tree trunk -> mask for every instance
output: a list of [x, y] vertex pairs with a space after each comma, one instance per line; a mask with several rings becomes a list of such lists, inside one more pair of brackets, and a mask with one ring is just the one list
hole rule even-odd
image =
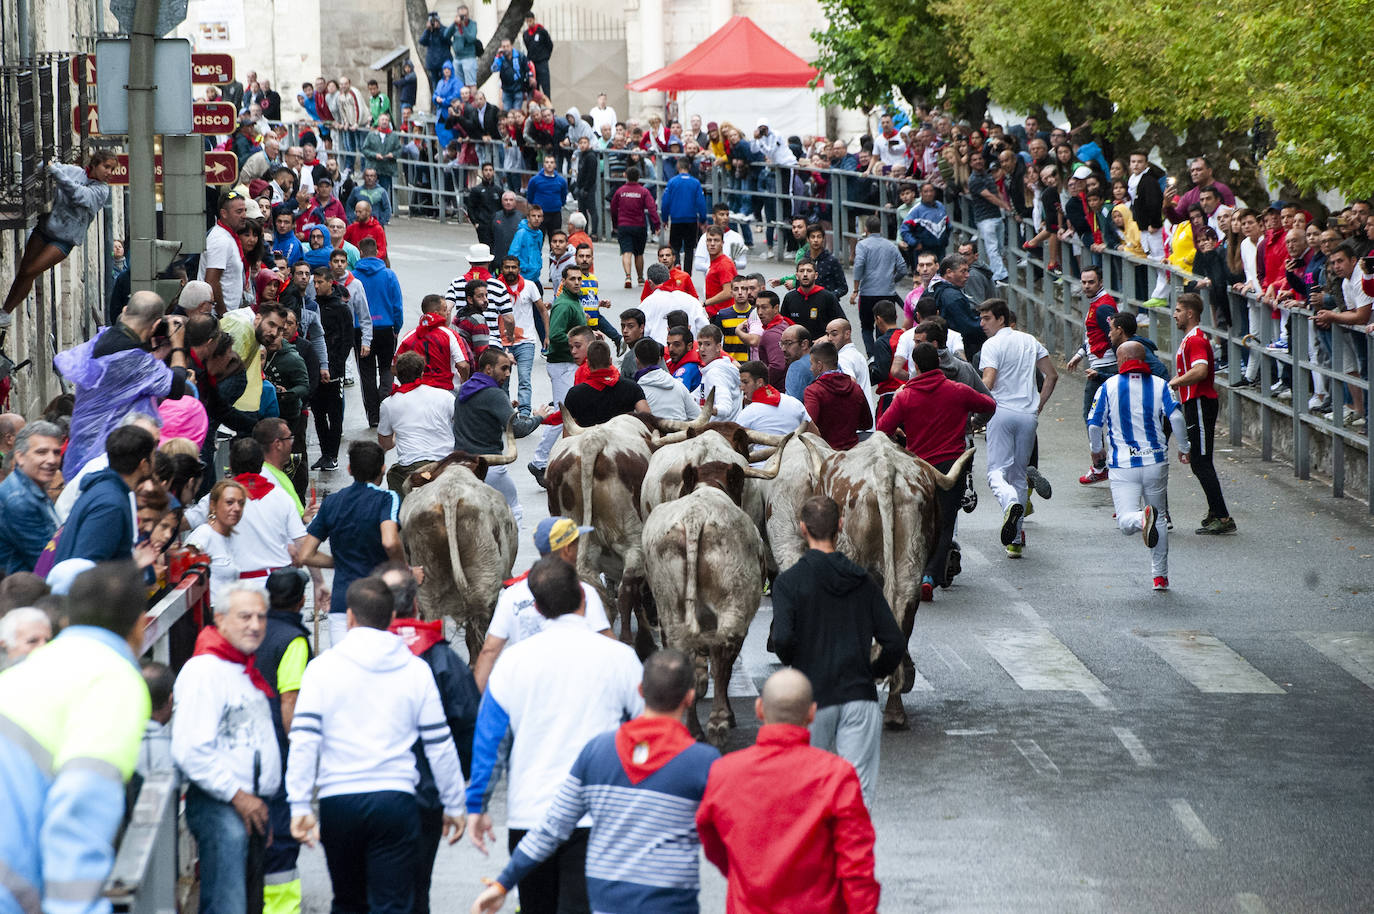
[[511, 4], [503, 15], [491, 37], [485, 41], [484, 52], [479, 58], [477, 66], [477, 81], [479, 88], [489, 78], [494, 75], [490, 71], [491, 65], [497, 54], [501, 40], [509, 39], [516, 44], [526, 13], [533, 7], [533, 0], [512, 0]]
[[[429, 13], [428, 6], [426, 0], [405, 0], [405, 8], [406, 18], [413, 44], [417, 48], [422, 62], [426, 52], [420, 45], [419, 40], [426, 29]], [[431, 92], [435, 88], [431, 86]]]

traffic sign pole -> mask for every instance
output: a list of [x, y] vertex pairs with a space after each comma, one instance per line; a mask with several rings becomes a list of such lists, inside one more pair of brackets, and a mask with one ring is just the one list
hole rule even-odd
[[154, 253], [157, 238], [154, 161], [154, 114], [155, 88], [152, 84], [153, 63], [159, 0], [136, 0], [130, 42], [128, 98], [129, 150], [129, 222], [131, 243], [128, 247], [131, 287], [134, 292], [152, 290]]

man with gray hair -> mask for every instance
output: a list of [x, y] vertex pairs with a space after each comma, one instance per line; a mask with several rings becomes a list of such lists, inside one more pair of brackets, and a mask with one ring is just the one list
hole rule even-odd
[[48, 491], [61, 465], [61, 449], [64, 437], [61, 428], [53, 423], [40, 420], [23, 427], [14, 439], [12, 455], [13, 471], [0, 485], [0, 574], [33, 570], [43, 548], [56, 532], [57, 516]]
[[23, 416], [13, 413], [0, 414], [0, 479], [3, 479], [9, 468], [5, 458], [13, 451], [16, 437], [25, 424]]
[[52, 639], [52, 622], [42, 610], [32, 607], [20, 607], [11, 610], [0, 617], [0, 649], [4, 650], [0, 658], [0, 670], [16, 664], [34, 650]]

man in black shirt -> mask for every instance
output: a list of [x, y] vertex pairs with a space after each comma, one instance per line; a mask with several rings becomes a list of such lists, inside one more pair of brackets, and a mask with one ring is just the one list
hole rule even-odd
[[1006, 281], [1008, 273], [1001, 254], [1004, 245], [1002, 212], [1011, 210], [1011, 204], [997, 183], [997, 178], [1000, 174], [1000, 164], [996, 165], [994, 171], [988, 171], [983, 153], [971, 152], [969, 158], [970, 173], [969, 182], [972, 214], [977, 226], [995, 282]]
[[636, 382], [621, 377], [619, 371], [612, 367], [609, 344], [599, 340], [588, 345], [586, 366], [589, 370], [586, 380], [572, 387], [564, 400], [563, 408], [577, 424], [584, 427], [603, 423], [616, 416], [637, 412], [648, 414], [650, 410], [643, 391]]
[[813, 339], [820, 339], [825, 336], [826, 328], [830, 321], [845, 317], [834, 294], [817, 283], [817, 269], [815, 263], [808, 258], [801, 261], [796, 268], [797, 288], [788, 293], [782, 302], [781, 311], [782, 315], [792, 321], [805, 327]]

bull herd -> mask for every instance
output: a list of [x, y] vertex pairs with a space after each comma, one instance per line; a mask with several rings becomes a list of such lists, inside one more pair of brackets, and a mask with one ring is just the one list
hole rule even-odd
[[[732, 669], [770, 577], [794, 563], [806, 548], [797, 525], [800, 507], [811, 495], [827, 494], [839, 504], [844, 520], [838, 548], [876, 576], [908, 641], [919, 603], [921, 572], [936, 538], [938, 511], [934, 490], [956, 485], [974, 455], [971, 449], [944, 475], [879, 433], [848, 451], [835, 451], [815, 434], [766, 435], [730, 422], [709, 421], [710, 405], [691, 423], [628, 415], [586, 429], [567, 419], [546, 471], [548, 510], [594, 528], [579, 544], [579, 574], [601, 591], [613, 626], [618, 618], [621, 638], [646, 656], [656, 640], [696, 658], [698, 702], [714, 684], [711, 712], [704, 733], [695, 712], [687, 721], [695, 734], [720, 747], [735, 721], [726, 695]], [[462, 626], [471, 658], [480, 650], [498, 595], [516, 559], [518, 529], [502, 495], [482, 481], [489, 465], [511, 464], [517, 457], [515, 440], [508, 428], [504, 454], [476, 457], [459, 452], [412, 475], [399, 519], [410, 560], [425, 570], [419, 601], [425, 619], [449, 616]], [[907, 726], [901, 697], [915, 682], [909, 655], [890, 681], [884, 722], [895, 729]]]

